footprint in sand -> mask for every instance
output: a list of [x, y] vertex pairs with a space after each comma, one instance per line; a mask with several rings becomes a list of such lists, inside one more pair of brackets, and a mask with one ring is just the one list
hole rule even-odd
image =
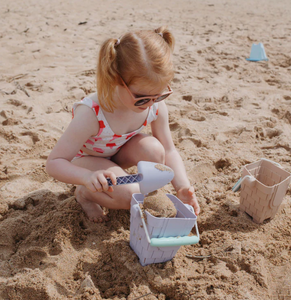
[[281, 129], [277, 128], [272, 128], [265, 126], [255, 126], [254, 129], [254, 133], [255, 131], [256, 138], [265, 138], [267, 137], [271, 139], [275, 137], [281, 136], [280, 135], [284, 132]]
[[232, 164], [230, 160], [227, 158], [222, 158], [220, 159], [214, 163], [215, 168], [219, 171], [229, 168]]
[[27, 110], [27, 114], [29, 114], [33, 109], [34, 108], [30, 106], [28, 107], [24, 102], [17, 99], [8, 99], [7, 103], [12, 105], [16, 107], [19, 107], [24, 110]]
[[16, 99], [9, 99], [7, 102], [12, 105], [17, 107], [22, 106], [25, 104], [21, 101]]
[[201, 115], [197, 113], [191, 112], [193, 113], [190, 113], [187, 117], [192, 120], [199, 122], [202, 122], [206, 120], [205, 116]]
[[274, 65], [284, 68], [289, 68], [291, 65], [291, 57], [287, 55], [283, 54], [277, 54], [276, 59], [274, 62]]
[[37, 133], [30, 131], [25, 131], [20, 134], [23, 136], [30, 136], [33, 143], [34, 144], [39, 141], [40, 141], [39, 135]]
[[[186, 128], [181, 128], [178, 132], [178, 139], [179, 143], [184, 143], [185, 145], [190, 143], [191, 144], [193, 143], [195, 146], [199, 148], [202, 147], [208, 148], [207, 143], [202, 141], [199, 137], [193, 136], [195, 134], [191, 132], [190, 129]], [[189, 145], [190, 147], [192, 146], [190, 145]]]
[[14, 255], [12, 257], [9, 261], [11, 266], [15, 269], [32, 268], [30, 269], [40, 268], [46, 264], [42, 261], [44, 260], [48, 257], [47, 253], [43, 250], [37, 247], [32, 247], [21, 251], [19, 251]]
[[170, 122], [169, 126], [171, 131], [175, 131], [179, 129], [181, 127], [179, 123], [175, 121], [171, 121], [173, 122]]
[[19, 140], [19, 139], [16, 135], [16, 134], [11, 131], [6, 129], [3, 127], [1, 128], [0, 126], [0, 138], [1, 138], [9, 143], [12, 142], [18, 142]]
[[275, 137], [279, 136], [284, 132], [280, 129], [276, 128], [267, 128], [266, 131], [266, 136], [270, 138], [271, 139]]
[[14, 118], [8, 118], [2, 122], [2, 125], [5, 126], [9, 126], [22, 124], [22, 123], [21, 121]]
[[284, 118], [287, 122], [287, 123], [291, 124], [291, 112], [290, 111], [286, 111], [285, 116], [284, 114]]
[[30, 90], [32, 91], [44, 93], [50, 93], [54, 92], [54, 88], [51, 87], [46, 85], [40, 84], [29, 82], [25, 84], [25, 87]]
[[193, 99], [192, 95], [185, 95], [181, 97], [183, 98], [182, 99], [190, 102], [191, 100], [192, 102], [192, 97]]
[[[13, 110], [3, 110], [0, 112], [0, 116], [4, 118], [3, 122], [2, 120], [2, 125], [5, 126], [13, 125], [17, 125], [22, 123], [21, 120], [14, 118], [13, 115], [14, 114]], [[1, 121], [1, 117], [0, 119]]]
[[192, 134], [189, 128], [180, 128], [179, 133], [178, 131], [178, 136], [179, 138], [186, 137], [191, 137], [192, 135]]
[[276, 86], [280, 87], [282, 84], [283, 83], [279, 80], [272, 78], [268, 79], [265, 79], [265, 82], [269, 84], [271, 86]]

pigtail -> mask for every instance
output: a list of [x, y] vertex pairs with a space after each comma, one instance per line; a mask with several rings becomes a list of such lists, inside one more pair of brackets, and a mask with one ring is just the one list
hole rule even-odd
[[174, 36], [172, 34], [167, 28], [166, 26], [162, 26], [156, 29], [155, 28], [155, 32], [161, 36], [166, 42], [169, 46], [173, 53], [175, 42]]
[[105, 41], [101, 47], [99, 54], [97, 69], [97, 90], [99, 103], [102, 109], [103, 109], [112, 113], [115, 107], [113, 101], [113, 96], [115, 89], [116, 85], [118, 85], [119, 81], [117, 66], [117, 59], [116, 61], [117, 54], [117, 50], [120, 43], [120, 39], [112, 39], [112, 38]]

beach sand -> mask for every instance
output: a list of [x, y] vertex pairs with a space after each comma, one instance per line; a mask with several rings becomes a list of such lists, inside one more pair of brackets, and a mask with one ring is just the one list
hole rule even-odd
[[[0, 204], [0, 299], [130, 299], [180, 299], [280, 299], [291, 295], [291, 191], [289, 187], [280, 210], [273, 219], [258, 225], [239, 209], [240, 193], [230, 190], [240, 177], [242, 166], [264, 157], [279, 163], [287, 171], [291, 172], [291, 83], [290, 79], [291, 65], [291, 5], [289, 0], [228, 1], [224, 0], [96, 1], [70, 1], [2, 0], [0, 14]], [[174, 55], [176, 73], [172, 86], [174, 93], [167, 101], [170, 117], [170, 126], [175, 144], [183, 159], [191, 182], [195, 187], [201, 210], [198, 221], [201, 236], [199, 245], [182, 246], [172, 261], [142, 267], [129, 245], [130, 211], [109, 211], [111, 221], [104, 224], [90, 223], [74, 199], [72, 185], [60, 183], [46, 174], [45, 167], [47, 156], [71, 120], [71, 104], [95, 90], [95, 68], [99, 46], [108, 37], [118, 38], [127, 31], [141, 29], [153, 29], [167, 24], [177, 39]], [[247, 62], [252, 44], [263, 42], [269, 62]], [[171, 186], [167, 185], [162, 190], [175, 194]], [[209, 256], [203, 260], [193, 256]]]

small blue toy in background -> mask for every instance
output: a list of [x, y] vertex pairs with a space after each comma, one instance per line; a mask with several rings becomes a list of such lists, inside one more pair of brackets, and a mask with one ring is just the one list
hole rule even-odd
[[253, 44], [251, 50], [250, 57], [245, 59], [249, 61], [255, 61], [253, 62], [260, 61], [268, 61], [268, 59], [266, 55], [264, 47], [262, 43], [258, 43], [260, 44]]

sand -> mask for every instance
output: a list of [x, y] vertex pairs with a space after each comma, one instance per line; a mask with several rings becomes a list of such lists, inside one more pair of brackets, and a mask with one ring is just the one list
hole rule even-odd
[[148, 195], [144, 198], [143, 204], [140, 204], [143, 210], [147, 211], [148, 212], [153, 216], [163, 218], [173, 218], [177, 215], [177, 210], [174, 205], [172, 201], [168, 198], [166, 194], [160, 190], [156, 190]]
[[[244, 213], [239, 211], [239, 194], [230, 190], [239, 178], [241, 166], [264, 157], [280, 163], [285, 170], [291, 172], [291, 85], [290, 81], [291, 63], [291, 25], [290, 21], [291, 5], [289, 0], [226, 1], [169, 0], [151, 1], [71, 1], [1, 0], [0, 25], [0, 199], [0, 299], [139, 299], [201, 299], [280, 299], [291, 294], [291, 191], [289, 187], [281, 209], [273, 220], [257, 225]], [[201, 209], [198, 221], [201, 243], [191, 246], [182, 246], [173, 260], [165, 263], [141, 267], [135, 254], [129, 247], [130, 211], [110, 211], [111, 222], [103, 224], [91, 224], [74, 200], [72, 185], [63, 184], [49, 177], [45, 171], [46, 158], [70, 121], [72, 104], [89, 93], [95, 91], [95, 67], [98, 48], [103, 40], [109, 37], [117, 38], [130, 29], [154, 28], [168, 24], [176, 37], [175, 54], [176, 74], [172, 86], [174, 93], [167, 101], [170, 115], [170, 126], [175, 144], [182, 156], [190, 179], [195, 186]], [[263, 42], [269, 61], [254, 63], [245, 60], [250, 54], [251, 44]], [[172, 187], [168, 185], [162, 190], [174, 194]]]

